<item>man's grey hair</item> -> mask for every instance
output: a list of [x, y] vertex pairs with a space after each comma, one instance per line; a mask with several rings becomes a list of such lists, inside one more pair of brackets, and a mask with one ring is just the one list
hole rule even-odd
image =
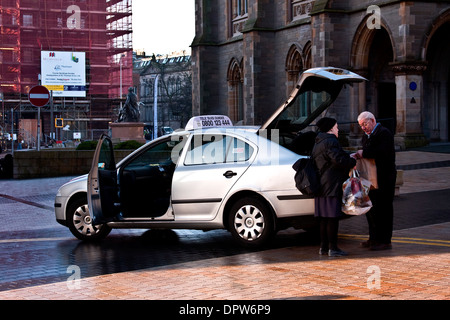
[[358, 116], [357, 120], [358, 122], [362, 120], [368, 119], [372, 119], [376, 121], [376, 119], [374, 115], [370, 112], [369, 111], [365, 111], [363, 112]]

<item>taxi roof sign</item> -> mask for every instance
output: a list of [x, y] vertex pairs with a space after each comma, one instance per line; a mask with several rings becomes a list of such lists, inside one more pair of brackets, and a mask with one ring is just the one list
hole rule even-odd
[[233, 126], [232, 122], [229, 118], [228, 116], [222, 115], [206, 115], [204, 116], [197, 116], [190, 119], [187, 124], [185, 129], [187, 130], [191, 130], [207, 128], [227, 127], [231, 127]]

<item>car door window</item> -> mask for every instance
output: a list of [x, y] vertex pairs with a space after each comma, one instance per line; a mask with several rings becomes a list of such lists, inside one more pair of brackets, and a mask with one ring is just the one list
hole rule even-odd
[[112, 145], [110, 141], [105, 139], [102, 143], [99, 155], [98, 165], [98, 169], [101, 170], [115, 170], [115, 161], [113, 155]]
[[172, 155], [172, 151], [175, 146], [180, 142], [178, 141], [166, 141], [150, 148], [131, 161], [127, 166], [128, 167], [150, 166], [155, 165], [167, 165], [174, 161], [171, 160]]
[[191, 140], [186, 156], [184, 164], [185, 166], [194, 165], [214, 164], [223, 163], [230, 163], [247, 161], [253, 153], [253, 147], [238, 138], [220, 134], [215, 135], [209, 134], [204, 134], [202, 135], [195, 135]]

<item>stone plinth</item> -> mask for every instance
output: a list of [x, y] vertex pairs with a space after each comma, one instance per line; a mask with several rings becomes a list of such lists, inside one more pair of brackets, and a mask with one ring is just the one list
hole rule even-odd
[[119, 123], [109, 123], [111, 131], [112, 139], [121, 142], [131, 140], [135, 140], [142, 143], [146, 142], [143, 131], [144, 131], [144, 123], [140, 122], [121, 122]]

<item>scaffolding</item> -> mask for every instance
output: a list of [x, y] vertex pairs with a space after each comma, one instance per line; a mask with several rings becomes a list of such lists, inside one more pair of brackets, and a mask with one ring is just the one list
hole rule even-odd
[[4, 119], [15, 119], [6, 115], [11, 109], [19, 114], [18, 119], [34, 118], [36, 110], [28, 101], [28, 93], [31, 88], [39, 83], [39, 76], [41, 72], [41, 51], [69, 51], [86, 53], [86, 98], [55, 98], [50, 111], [50, 106], [43, 107], [42, 130], [46, 133], [50, 133], [54, 122], [50, 117], [63, 117], [74, 130], [105, 129], [114, 116], [112, 112], [124, 97], [129, 86], [132, 86], [132, 0], [91, 0], [87, 1], [61, 0], [0, 0], [0, 95], [2, 99], [1, 120], [0, 125], [6, 129], [9, 124]]

